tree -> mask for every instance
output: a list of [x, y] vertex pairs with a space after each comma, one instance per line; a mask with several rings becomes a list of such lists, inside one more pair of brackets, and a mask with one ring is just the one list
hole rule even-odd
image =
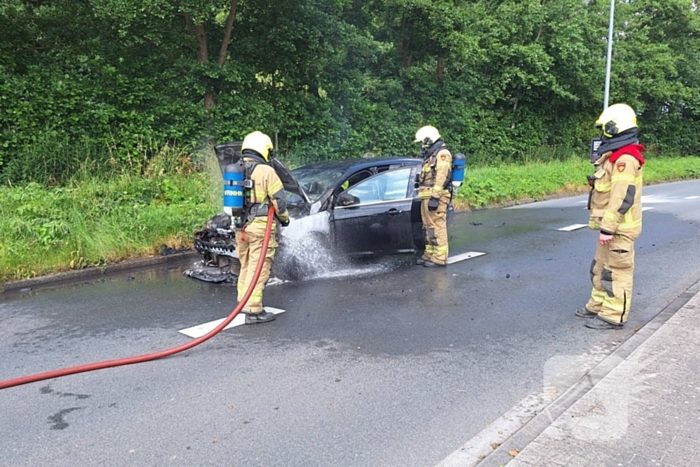
[[684, 153], [700, 151], [700, 143], [695, 126], [700, 118], [700, 32], [699, 13], [691, 0], [635, 0], [620, 5], [616, 11], [616, 37], [613, 49], [611, 88], [611, 100], [623, 101], [633, 106], [641, 115], [642, 129], [647, 140], [663, 146], [676, 148]]

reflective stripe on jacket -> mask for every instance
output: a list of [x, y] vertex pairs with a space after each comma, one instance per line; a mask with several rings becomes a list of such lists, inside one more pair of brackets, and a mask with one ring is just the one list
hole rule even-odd
[[642, 228], [642, 203], [643, 171], [641, 162], [631, 155], [623, 154], [613, 163], [608, 160], [611, 153], [606, 153], [596, 163], [595, 183], [592, 195], [589, 228], [623, 236], [633, 240], [640, 235]]

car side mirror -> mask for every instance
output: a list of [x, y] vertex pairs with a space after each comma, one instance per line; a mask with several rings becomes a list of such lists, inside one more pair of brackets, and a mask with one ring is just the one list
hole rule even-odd
[[358, 204], [361, 200], [357, 197], [352, 195], [347, 192], [343, 192], [339, 194], [338, 199], [338, 205], [343, 206], [350, 206], [356, 204]]

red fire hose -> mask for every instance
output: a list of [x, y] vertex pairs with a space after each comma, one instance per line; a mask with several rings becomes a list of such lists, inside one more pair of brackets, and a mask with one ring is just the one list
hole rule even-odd
[[252, 281], [244, 296], [239, 298], [239, 303], [227, 318], [214, 329], [205, 335], [185, 344], [158, 352], [120, 359], [94, 363], [25, 376], [0, 382], [0, 390], [12, 387], [84, 372], [146, 362], [170, 356], [192, 348], [206, 341], [224, 329], [238, 314], [248, 300], [261, 273], [266, 253], [268, 248], [274, 214], [274, 208], [270, 205], [261, 255]]

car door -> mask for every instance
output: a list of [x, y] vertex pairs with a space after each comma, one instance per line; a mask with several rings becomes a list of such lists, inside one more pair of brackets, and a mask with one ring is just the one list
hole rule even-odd
[[413, 251], [413, 243], [411, 227], [411, 212], [413, 184], [411, 167], [402, 167], [375, 175], [360, 182], [343, 192], [336, 200], [331, 218], [331, 228], [334, 247], [347, 254], [357, 255], [387, 254]]

